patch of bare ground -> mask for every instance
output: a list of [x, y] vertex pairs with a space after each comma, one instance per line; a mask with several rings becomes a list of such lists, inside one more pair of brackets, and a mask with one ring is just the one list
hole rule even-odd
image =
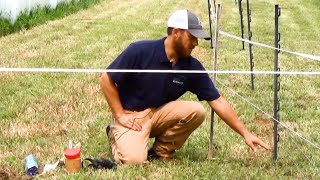
[[259, 116], [255, 117], [254, 121], [257, 125], [259, 130], [257, 133], [258, 136], [266, 137], [270, 136], [273, 132], [273, 120], [271, 120], [271, 119], [264, 116]]
[[0, 165], [0, 180], [30, 180], [34, 178], [25, 174], [20, 173], [9, 167]]
[[[254, 121], [255, 123], [258, 127], [256, 131], [255, 132], [256, 135], [266, 143], [269, 144], [273, 149], [272, 145], [273, 137], [273, 120], [265, 116], [261, 115], [254, 118]], [[261, 162], [265, 160], [267, 156], [271, 156], [270, 151], [267, 151], [259, 147], [258, 146], [258, 150], [255, 154], [253, 151], [249, 150], [248, 151], [244, 157], [245, 159], [244, 164], [247, 166], [251, 166], [249, 165], [255, 164], [259, 161]]]

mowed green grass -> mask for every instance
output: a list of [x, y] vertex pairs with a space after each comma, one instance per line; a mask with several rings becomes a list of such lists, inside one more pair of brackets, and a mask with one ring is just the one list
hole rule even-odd
[[60, 2], [55, 9], [49, 8], [51, 7], [40, 8], [36, 8], [34, 9], [29, 13], [22, 12], [14, 23], [12, 22], [8, 19], [1, 16], [1, 11], [0, 14], [0, 37], [23, 30], [28, 30], [38, 25], [46, 23], [48, 21], [53, 20], [60, 19], [71, 14], [83, 9], [85, 9], [91, 6], [100, 2], [100, 0], [71, 0], [66, 3], [64, 2]]
[[[13, 174], [24, 174], [23, 159], [27, 154], [34, 154], [39, 164], [52, 163], [61, 157], [69, 141], [82, 143], [82, 157], [112, 157], [105, 133], [105, 127], [109, 123], [111, 114], [99, 86], [100, 73], [22, 73], [0, 72], [0, 170]], [[168, 0], [156, 1], [141, 0], [123, 1], [107, 0], [89, 9], [84, 10], [60, 20], [51, 21], [28, 30], [0, 38], [0, 67], [79, 68], [87, 68], [102, 69], [109, 65], [130, 42], [145, 39], [157, 39], [166, 35], [166, 20], [169, 14], [178, 9], [187, 8], [199, 15], [204, 25], [208, 29], [207, 1], [172, 1]], [[219, 119], [215, 124], [215, 147], [214, 156], [217, 160], [207, 160], [209, 136], [210, 108], [203, 102], [207, 110], [207, 117], [205, 123], [191, 135], [184, 147], [175, 154], [176, 160], [171, 162], [156, 161], [142, 166], [119, 166], [116, 171], [96, 171], [84, 169], [79, 173], [67, 174], [62, 167], [41, 178], [52, 179], [232, 179], [319, 179], [320, 166], [319, 150], [282, 126], [279, 127], [280, 140], [278, 161], [272, 161], [272, 153], [259, 148], [259, 152], [255, 154], [250, 151], [241, 137], [230, 129]], [[273, 120], [256, 109], [233, 93], [234, 91], [271, 115], [273, 114], [273, 75], [255, 75], [255, 91], [250, 90], [250, 75], [224, 74], [219, 76], [217, 86], [222, 94], [230, 101], [242, 120], [252, 132], [271, 145], [273, 144]], [[320, 108], [320, 76], [290, 75], [281, 75], [280, 106], [280, 121], [319, 146]], [[280, 17], [281, 47], [290, 50], [319, 55], [320, 6], [317, 0], [300, 1], [296, 0], [290, 1], [278, 0], [283, 12]], [[251, 1], [253, 41], [274, 45], [274, 1], [266, 0]], [[219, 70], [249, 70], [248, 45], [245, 51], [241, 51], [241, 42], [220, 35], [219, 42]], [[285, 53], [279, 53], [279, 65], [282, 71], [320, 71], [319, 61], [310, 60]], [[240, 24], [238, 8], [233, 1], [222, 1], [221, 29], [226, 32], [240, 36]], [[273, 70], [273, 50], [255, 46], [253, 47], [255, 70]], [[193, 55], [203, 62], [207, 69], [212, 69], [212, 50], [209, 43], [201, 40]], [[193, 94], [185, 94], [182, 99], [197, 100]]]

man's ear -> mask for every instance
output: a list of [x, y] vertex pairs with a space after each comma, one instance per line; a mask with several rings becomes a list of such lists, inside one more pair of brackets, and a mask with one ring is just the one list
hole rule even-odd
[[172, 33], [173, 37], [178, 37], [180, 32], [180, 29], [176, 28], [173, 28]]

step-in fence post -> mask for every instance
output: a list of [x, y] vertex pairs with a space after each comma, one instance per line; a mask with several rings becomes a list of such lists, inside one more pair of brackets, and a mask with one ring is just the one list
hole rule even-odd
[[[278, 158], [278, 147], [279, 137], [278, 128], [278, 124], [280, 120], [279, 112], [280, 110], [279, 94], [280, 88], [280, 83], [279, 78], [280, 74], [274, 74], [274, 109], [273, 107], [274, 115], [274, 120], [275, 118], [274, 125], [274, 133], [273, 138], [274, 136], [274, 145], [273, 160], [277, 160]], [[280, 47], [279, 40], [280, 42], [279, 24], [279, 17], [281, 14], [281, 10], [279, 6], [280, 5], [275, 5], [275, 34], [274, 45], [276, 49], [274, 51], [274, 71], [280, 71], [278, 60], [278, 55], [280, 52]]]

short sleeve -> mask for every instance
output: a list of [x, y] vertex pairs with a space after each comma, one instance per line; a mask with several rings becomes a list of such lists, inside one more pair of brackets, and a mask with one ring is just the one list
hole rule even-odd
[[[201, 101], [203, 100], [210, 101], [214, 100], [220, 97], [220, 93], [219, 92], [213, 83], [211, 79], [207, 73], [200, 73], [198, 74], [191, 74], [190, 79], [189, 87], [189, 91], [197, 95], [197, 98]], [[194, 70], [205, 70], [204, 68], [198, 60], [193, 61], [194, 64], [192, 66]]]
[[[134, 44], [131, 44], [106, 68], [109, 69], [134, 69], [135, 63], [136, 65], [137, 53], [138, 53], [136, 48], [135, 48]], [[118, 84], [119, 83], [127, 78], [130, 73], [124, 72], [108, 72], [108, 74], [114, 82]]]
[[190, 89], [191, 92], [197, 95], [197, 98], [201, 101], [203, 100], [210, 101], [214, 100], [220, 97], [220, 94], [214, 85], [208, 74], [195, 74], [194, 77], [191, 78]]

